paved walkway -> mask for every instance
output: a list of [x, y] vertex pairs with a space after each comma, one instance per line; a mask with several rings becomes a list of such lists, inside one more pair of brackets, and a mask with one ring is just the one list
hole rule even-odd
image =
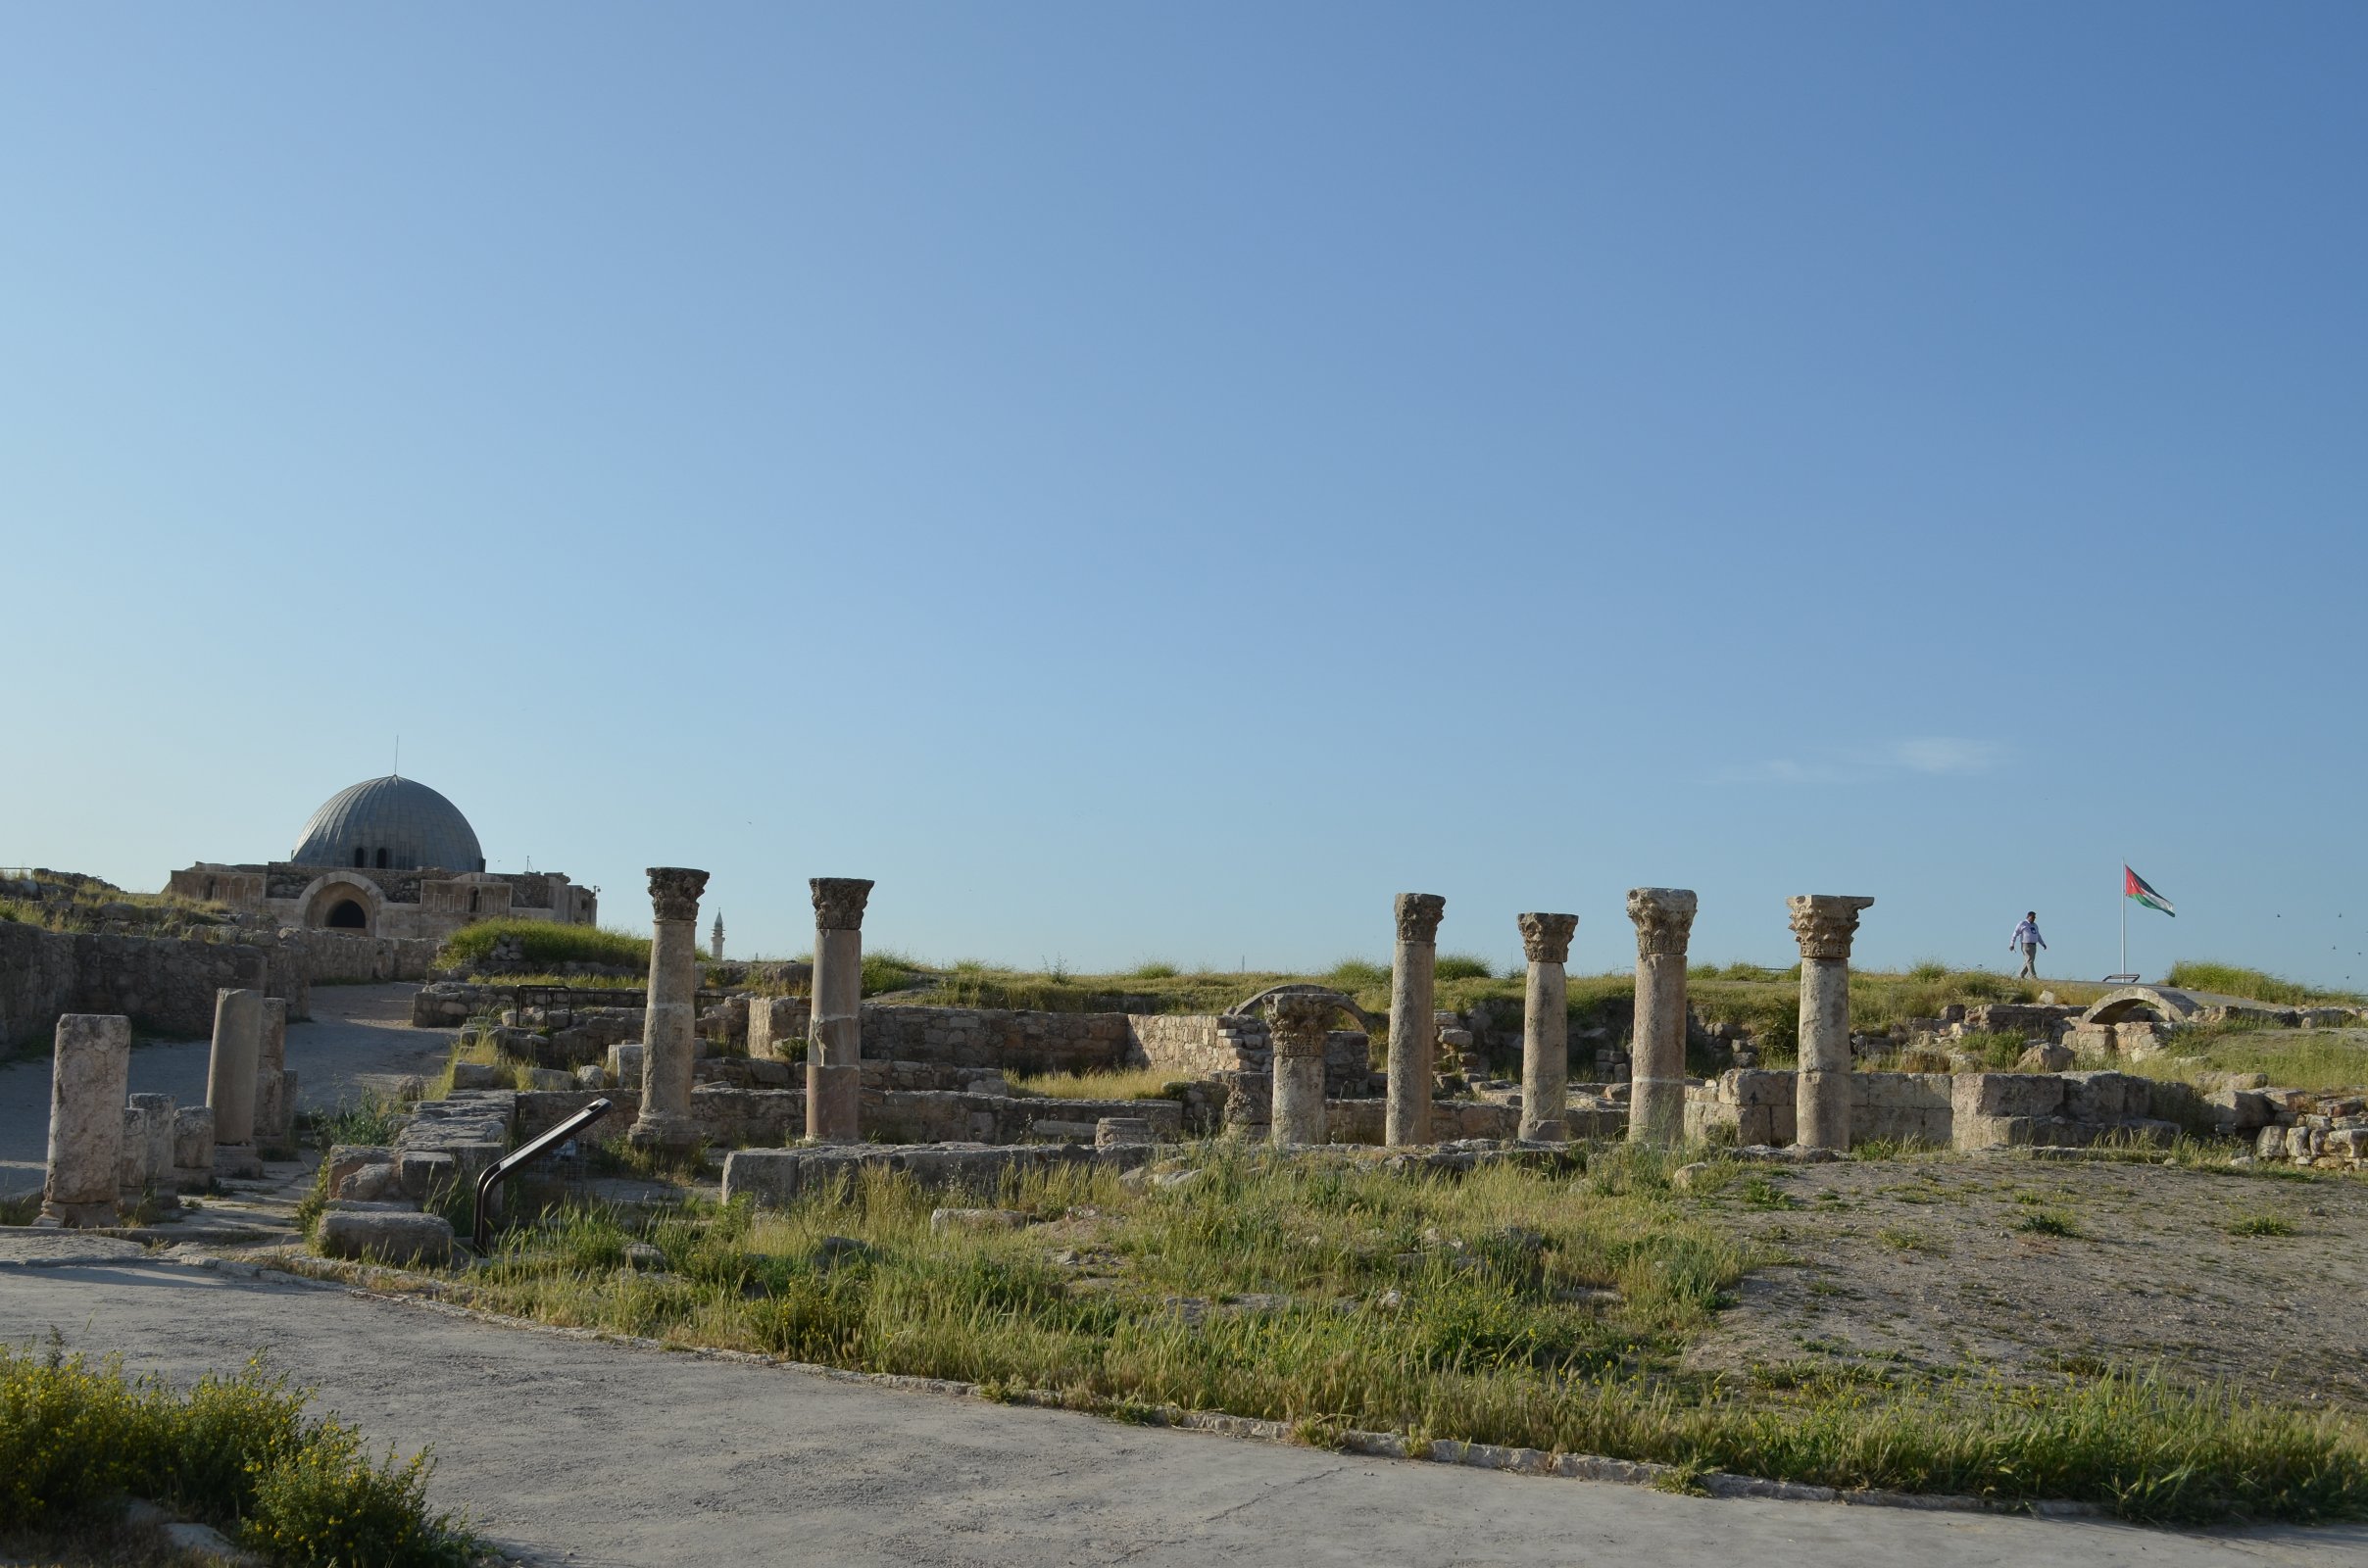
[[[409, 1021], [416, 985], [321, 986], [313, 990], [313, 1019], [289, 1026], [286, 1064], [300, 1074], [299, 1109], [328, 1108], [356, 1098], [374, 1081], [410, 1074], [431, 1075], [440, 1068], [456, 1031], [412, 1029]], [[40, 1190], [44, 1176], [52, 1064], [46, 1056], [0, 1067], [0, 1195]], [[137, 1045], [130, 1056], [130, 1093], [169, 1093], [181, 1104], [204, 1104], [210, 1042], [201, 1041]]]
[[2368, 1527], [2195, 1537], [2100, 1523], [1671, 1496], [1643, 1489], [1369, 1459], [841, 1383], [792, 1373], [497, 1326], [313, 1285], [243, 1281], [156, 1261], [93, 1259], [94, 1239], [74, 1241], [85, 1262], [30, 1268], [8, 1263], [41, 1247], [21, 1232], [0, 1252], [0, 1333], [21, 1341], [57, 1328], [77, 1348], [123, 1350], [130, 1365], [186, 1380], [260, 1348], [377, 1444], [436, 1448], [435, 1504], [468, 1511], [486, 1535], [538, 1562], [572, 1565], [832, 1564], [1026, 1565], [1265, 1563], [1295, 1568], [1603, 1563], [1767, 1568], [2240, 1568], [2368, 1563]]

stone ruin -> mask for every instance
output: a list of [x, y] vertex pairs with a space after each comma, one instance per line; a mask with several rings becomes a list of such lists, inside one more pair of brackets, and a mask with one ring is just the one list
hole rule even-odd
[[262, 1175], [261, 1151], [284, 1145], [290, 1135], [298, 1076], [284, 1067], [286, 1004], [251, 989], [226, 988], [218, 992], [205, 1105], [183, 1107], [164, 1094], [127, 1094], [131, 1024], [123, 1015], [66, 1014], [55, 1025], [47, 1168], [39, 1223], [85, 1228], [115, 1226], [147, 1210], [174, 1208], [183, 1193], [209, 1192], [219, 1178]]
[[[1704, 1038], [1686, 1002], [1687, 947], [1698, 899], [1689, 889], [1636, 888], [1627, 901], [1639, 947], [1627, 1081], [1571, 1082], [1564, 965], [1578, 917], [1536, 911], [1515, 917], [1528, 964], [1520, 1036], [1521, 1080], [1478, 1082], [1474, 1041], [1503, 1033], [1497, 1017], [1435, 1008], [1436, 939], [1446, 902], [1434, 894], [1399, 896], [1389, 1038], [1413, 1044], [1372, 1066], [1372, 1019], [1347, 995], [1308, 983], [1275, 987], [1213, 1016], [915, 1006], [861, 1001], [862, 928], [870, 881], [814, 878], [816, 940], [808, 997], [736, 992], [701, 1005], [695, 937], [705, 871], [658, 866], [649, 872], [656, 931], [644, 1006], [583, 1009], [558, 1029], [529, 1009], [510, 1013], [496, 1037], [534, 1087], [496, 1087], [508, 1073], [461, 1063], [450, 1098], [418, 1104], [392, 1146], [332, 1150], [326, 1179], [338, 1213], [413, 1210], [469, 1184], [509, 1150], [605, 1098], [614, 1109], [581, 1136], [676, 1153], [700, 1146], [723, 1152], [723, 1194], [775, 1202], [866, 1165], [909, 1171], [931, 1183], [989, 1191], [1009, 1171], [1081, 1161], [1139, 1167], [1159, 1144], [1227, 1135], [1295, 1149], [1328, 1143], [1549, 1152], [1569, 1141], [1709, 1142], [1839, 1152], [1873, 1139], [1916, 1139], [1960, 1150], [2087, 1145], [2111, 1136], [2161, 1143], [2183, 1130], [2254, 1137], [2257, 1156], [2355, 1169], [2368, 1154], [2362, 1100], [2236, 1083], [2207, 1090], [2127, 1074], [2102, 1064], [2158, 1052], [2180, 1027], [2263, 1009], [2257, 1004], [2145, 987], [2114, 993], [2088, 1009], [1995, 1004], [1914, 1023], [1909, 1043], [2029, 1028], [2034, 1045], [2093, 1070], [1881, 1072], [1852, 1061], [1902, 1038], [1854, 1034], [1849, 1016], [1848, 961], [1867, 897], [1808, 894], [1789, 901], [1789, 919], [1802, 957], [1798, 1072], [1733, 1067], [1713, 1080], [1687, 1076], [1687, 1043]], [[280, 1057], [287, 1008], [247, 988], [219, 993], [207, 1108], [122, 1094], [125, 1021], [77, 1015], [60, 1021], [48, 1213], [53, 1223], [111, 1223], [130, 1195], [166, 1193], [253, 1169], [258, 1142], [283, 1140], [295, 1086]], [[1013, 1094], [1014, 1075], [1132, 1069], [1173, 1073], [1160, 1099], [1091, 1101]], [[367, 1219], [339, 1221], [332, 1249], [448, 1255], [450, 1238]], [[415, 1016], [438, 1023], [493, 1000], [490, 990], [427, 986]]]

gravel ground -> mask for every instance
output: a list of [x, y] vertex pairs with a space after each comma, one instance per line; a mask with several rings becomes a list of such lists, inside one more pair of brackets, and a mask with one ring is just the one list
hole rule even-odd
[[[1821, 1359], [2036, 1376], [2062, 1367], [2159, 1365], [2183, 1379], [2223, 1380], [2285, 1402], [2368, 1406], [2368, 1181], [2334, 1174], [2308, 1179], [2206, 1173], [2156, 1165], [2034, 1161], [2017, 1157], [1948, 1156], [1770, 1170], [1758, 1184], [1736, 1182], [1701, 1201], [1790, 1262], [1753, 1271], [1737, 1305], [1691, 1353], [1692, 1365], [1722, 1368]], [[2264, 1218], [2292, 1234], [2239, 1234], [2235, 1227]]]

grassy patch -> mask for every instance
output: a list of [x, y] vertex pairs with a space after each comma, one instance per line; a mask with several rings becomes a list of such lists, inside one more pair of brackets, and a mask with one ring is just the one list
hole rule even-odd
[[648, 970], [651, 940], [623, 932], [589, 926], [520, 918], [484, 920], [465, 927], [446, 939], [437, 953], [437, 968], [471, 972], [490, 957], [496, 942], [515, 941], [528, 963], [556, 968], [573, 962]]
[[2077, 1240], [2082, 1234], [2071, 1215], [2055, 1210], [2043, 1209], [2022, 1216], [2013, 1222], [2012, 1227], [2017, 1232]]
[[403, 1106], [391, 1098], [370, 1092], [354, 1101], [341, 1101], [333, 1109], [303, 1113], [298, 1122], [307, 1139], [323, 1152], [336, 1145], [380, 1146], [391, 1144], [402, 1122]]
[[2114, 1063], [2121, 1070], [2158, 1079], [2195, 1083], [2212, 1074], [2260, 1073], [2273, 1085], [2316, 1091], [2368, 1086], [2368, 1033], [2357, 1030], [2294, 1030], [2251, 1020], [2231, 1020], [2226, 1023], [2182, 1030], [2176, 1037], [2173, 1054]]
[[2249, 967], [2202, 960], [2180, 960], [2171, 967], [2165, 983], [2175, 988], [2212, 993], [2292, 1006], [2318, 1004], [2345, 1005], [2368, 1005], [2368, 997], [2360, 993], [2315, 988]]
[[1173, 1071], [1164, 1067], [1071, 1074], [1021, 1074], [1007, 1080], [1014, 1096], [1089, 1101], [1171, 1099], [1184, 1083]]
[[107, 1515], [123, 1494], [146, 1497], [223, 1529], [272, 1562], [314, 1568], [366, 1563], [391, 1568], [437, 1568], [469, 1562], [474, 1544], [451, 1518], [430, 1513], [423, 1498], [429, 1460], [373, 1459], [353, 1428], [304, 1416], [308, 1395], [252, 1363], [234, 1378], [207, 1377], [182, 1394], [155, 1379], [132, 1379], [116, 1362], [0, 1346], [0, 1530], [36, 1532]]
[[2239, 1237], [2282, 1238], [2296, 1235], [2298, 1228], [2294, 1222], [2276, 1214], [2262, 1213], [2238, 1218], [2224, 1227], [2228, 1234]]
[[[1357, 1155], [1279, 1162], [1252, 1150], [1205, 1150], [1193, 1183], [1134, 1193], [1107, 1172], [1060, 1172], [1013, 1182], [996, 1199], [1039, 1222], [1020, 1231], [931, 1233], [927, 1216], [945, 1199], [881, 1173], [776, 1212], [696, 1205], [637, 1227], [605, 1210], [574, 1210], [544, 1231], [516, 1231], [463, 1288], [479, 1304], [553, 1321], [878, 1371], [962, 1379], [1002, 1390], [1055, 1390], [1069, 1406], [1127, 1414], [1168, 1404], [1279, 1420], [1314, 1434], [1347, 1427], [1608, 1455], [1843, 1487], [2096, 1500], [2130, 1518], [2164, 1521], [2357, 1516], [2368, 1510], [2368, 1436], [2353, 1416], [2272, 1407], [2236, 1393], [2102, 1372], [2024, 1388], [1986, 1381], [1807, 1377], [1767, 1382], [1686, 1372], [1681, 1359], [1754, 1259], [1670, 1189], [1671, 1159], [1625, 1148], [1600, 1152], [1576, 1179], [1489, 1167], [1461, 1180], [1393, 1177]], [[660, 1248], [664, 1272], [625, 1269], [624, 1246], [637, 1238]]]

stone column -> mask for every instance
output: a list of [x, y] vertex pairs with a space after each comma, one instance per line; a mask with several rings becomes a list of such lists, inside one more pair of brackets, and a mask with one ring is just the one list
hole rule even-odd
[[1437, 930], [1444, 913], [1444, 896], [1410, 893], [1396, 897], [1397, 943], [1394, 953], [1389, 1029], [1386, 1144], [1392, 1148], [1430, 1144], [1436, 1033], [1433, 1003]]
[[253, 989], [220, 989], [218, 993], [208, 1076], [207, 1102], [215, 1117], [215, 1169], [218, 1176], [260, 1176], [262, 1167], [255, 1149], [254, 1113], [261, 1040], [264, 993]]
[[1271, 1043], [1272, 1100], [1269, 1136], [1277, 1146], [1319, 1145], [1326, 1143], [1325, 1055], [1329, 1019], [1337, 1004], [1326, 998], [1288, 994], [1268, 1000], [1266, 1007]]
[[262, 1003], [262, 1017], [259, 1044], [254, 1128], [258, 1146], [275, 1146], [283, 1143], [289, 1131], [292, 1107], [286, 1103], [285, 1052], [288, 1006], [286, 1000], [267, 996]]
[[130, 1022], [121, 1015], [66, 1014], [56, 1023], [47, 1169], [41, 1213], [53, 1223], [81, 1227], [114, 1224], [117, 1218], [128, 1072]]
[[1850, 1073], [1849, 959], [1860, 911], [1874, 902], [1871, 897], [1813, 895], [1789, 899], [1790, 920], [1801, 956], [1797, 1085], [1797, 1145], [1846, 1152], [1850, 1146]]
[[[123, 1126], [119, 1184], [126, 1206], [133, 1205], [152, 1191], [161, 1197], [174, 1193], [174, 1125], [177, 1105], [170, 1095], [135, 1094], [128, 1096], [123, 1114]], [[166, 1206], [173, 1206], [177, 1200], [167, 1198]]]
[[644, 1032], [644, 1065], [639, 1112], [627, 1138], [630, 1145], [671, 1152], [689, 1151], [701, 1135], [690, 1108], [694, 1075], [698, 959], [696, 922], [699, 901], [710, 874], [705, 870], [675, 867], [649, 867], [647, 872], [654, 921]]
[[1627, 910], [1637, 929], [1638, 951], [1635, 987], [1635, 1018], [1631, 1052], [1630, 1141], [1664, 1148], [1676, 1146], [1683, 1138], [1687, 1009], [1687, 944], [1699, 902], [1693, 890], [1639, 887], [1628, 892]]
[[812, 1010], [809, 1027], [807, 1130], [809, 1139], [826, 1143], [849, 1143], [860, 1138], [862, 958], [861, 928], [872, 880], [849, 878], [814, 878], [809, 881], [816, 919]]
[[180, 1192], [205, 1192], [214, 1181], [214, 1123], [212, 1110], [202, 1106], [182, 1106], [175, 1110], [173, 1120], [173, 1159], [174, 1184]]
[[1566, 1139], [1567, 1029], [1565, 965], [1578, 918], [1576, 914], [1528, 912], [1516, 916], [1528, 964], [1524, 1015], [1523, 1099], [1518, 1137], [1525, 1141], [1562, 1141]]

